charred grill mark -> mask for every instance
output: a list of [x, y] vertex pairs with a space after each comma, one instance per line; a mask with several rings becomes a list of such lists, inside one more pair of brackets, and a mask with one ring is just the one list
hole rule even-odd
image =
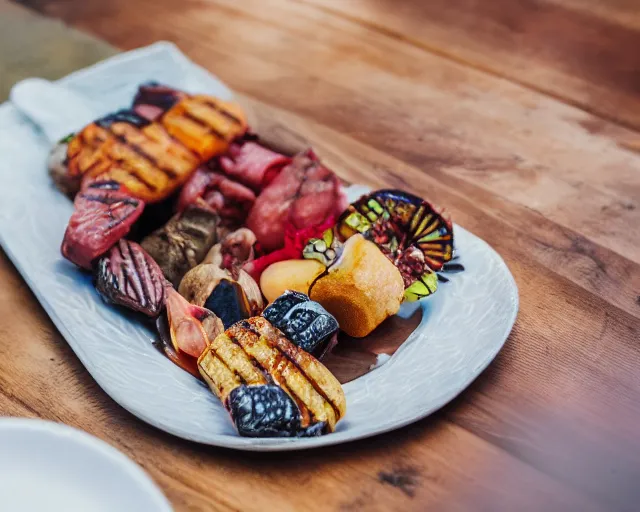
[[192, 112], [185, 111], [182, 115], [200, 126], [204, 128], [210, 133], [214, 135], [218, 138], [222, 140], [226, 140], [226, 137], [221, 133], [203, 120], [191, 113]]
[[244, 320], [238, 323], [244, 329], [250, 332], [259, 338], [262, 334], [257, 330], [255, 329], [253, 325], [246, 320]]
[[277, 383], [293, 400], [297, 406], [300, 414], [300, 422], [302, 427], [308, 427], [315, 420], [315, 416], [313, 414], [299, 396], [284, 383]]
[[[240, 347], [256, 367], [265, 377], [268, 383], [277, 385], [291, 397], [298, 407], [302, 426], [308, 426], [312, 420], [312, 415], [307, 406], [297, 394], [287, 386], [286, 382], [279, 371], [280, 363], [283, 359], [288, 359], [285, 354], [276, 347], [277, 352], [276, 361], [274, 365], [274, 372], [272, 373], [259, 361], [253, 356], [247, 352], [234, 334], [227, 330], [227, 335], [232, 342]], [[262, 336], [247, 320], [239, 322], [241, 328], [250, 333], [257, 339], [247, 340], [250, 344], [255, 344]]]
[[[134, 210], [127, 209], [125, 203], [113, 203], [107, 212], [111, 220], [107, 226], [108, 231], [112, 229], [126, 220], [131, 216]], [[124, 214], [118, 216], [116, 213], [121, 213], [118, 211], [124, 209], [122, 208], [126, 209]]]
[[[136, 144], [130, 142], [123, 136], [115, 133], [109, 128], [110, 133], [122, 144], [128, 147], [139, 156], [149, 163], [151, 167], [165, 174], [170, 178], [174, 179], [178, 177], [176, 173], [171, 169], [160, 166], [154, 156], [146, 152], [143, 148]], [[140, 133], [145, 134], [141, 130]]]
[[[167, 137], [176, 145], [185, 149], [199, 164], [200, 158], [198, 154], [175, 137], [167, 131], [167, 129], [161, 124], [157, 124], [158, 127], [163, 134]], [[164, 117], [164, 112], [163, 115]]]
[[218, 361], [228, 369], [230, 373], [237, 377], [241, 384], [247, 384], [247, 382], [243, 376], [239, 373], [237, 369], [231, 366], [223, 358], [214, 348], [209, 348], [212, 354]]
[[94, 169], [97, 165], [102, 164], [104, 160], [101, 158], [96, 158], [92, 164], [83, 171], [81, 171], [81, 174], [85, 175], [89, 175], [92, 169]]
[[236, 124], [240, 126], [242, 125], [242, 121], [237, 117], [230, 112], [222, 108], [213, 101], [208, 99], [201, 100], [203, 103], [222, 115]]
[[141, 202], [133, 198], [116, 198], [110, 195], [97, 195], [86, 193], [81, 193], [80, 197], [89, 201], [94, 201], [109, 206], [113, 205], [117, 203], [121, 203], [128, 206], [132, 206], [135, 210]]
[[321, 388], [315, 379], [314, 379], [293, 359], [286, 352], [282, 352], [287, 358], [298, 370], [308, 381], [319, 395], [331, 406], [334, 412], [337, 421], [340, 419], [341, 415], [339, 408], [337, 406], [327, 395]]
[[[240, 380], [241, 385], [246, 383], [242, 377], [237, 372], [234, 368], [230, 367], [215, 349], [209, 345], [207, 349], [213, 358], [217, 361], [232, 374]], [[223, 390], [222, 383], [218, 382], [212, 382], [214, 381], [208, 377], [207, 382], [214, 383], [218, 391], [218, 395], [223, 401], [223, 405], [227, 406], [226, 401], [229, 395], [234, 388], [231, 390], [229, 390], [228, 396], [223, 398]], [[200, 366], [198, 363], [198, 369]]]
[[137, 170], [131, 166], [127, 160], [122, 158], [112, 160], [116, 163], [119, 164], [120, 168], [128, 173], [128, 175], [136, 179], [140, 183], [152, 191], [157, 191], [157, 187], [151, 183], [149, 183], [141, 173]]
[[304, 427], [308, 426], [315, 418], [304, 402], [296, 393], [296, 392], [289, 387], [282, 375], [281, 367], [283, 360], [289, 361], [289, 358], [277, 347], [273, 347], [276, 349], [277, 353], [276, 359], [274, 363], [274, 380], [278, 386], [282, 388], [294, 401], [298, 407], [300, 413], [301, 425]]
[[315, 379], [310, 376], [298, 363], [288, 351], [300, 351], [305, 356], [304, 352], [296, 347], [276, 328], [268, 324], [273, 328], [273, 337], [281, 337], [284, 341], [284, 345], [290, 345], [290, 350], [282, 350], [277, 342], [272, 342], [272, 337], [268, 335], [264, 335], [265, 339], [283, 356], [303, 375], [316, 391], [333, 409], [337, 420], [341, 417], [339, 409], [337, 406], [327, 395], [321, 388]]
[[127, 246], [128, 255], [134, 267], [135, 271], [134, 275], [128, 279], [128, 283], [135, 293], [137, 301], [145, 308], [150, 303], [149, 298], [149, 294], [146, 288], [149, 280], [143, 278], [143, 270], [137, 260], [136, 255], [132, 252], [127, 244], [122, 244]]
[[[231, 333], [227, 333], [227, 336], [232, 343], [237, 346], [245, 353], [249, 360], [253, 365], [264, 377], [268, 384], [273, 383], [271, 376], [267, 370], [263, 367], [260, 364], [254, 357], [246, 352], [236, 338]], [[234, 369], [230, 368], [230, 370], [236, 374], [245, 384], [246, 382], [243, 377], [238, 374]]]

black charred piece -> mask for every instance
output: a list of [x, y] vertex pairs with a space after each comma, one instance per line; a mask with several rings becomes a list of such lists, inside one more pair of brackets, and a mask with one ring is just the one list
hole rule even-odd
[[251, 308], [247, 298], [241, 286], [237, 282], [226, 279], [222, 279], [209, 296], [204, 304], [204, 308], [214, 313], [221, 320], [226, 330], [237, 322], [251, 317]]
[[299, 409], [289, 395], [279, 387], [274, 385], [249, 386], [243, 385], [234, 389], [228, 396], [226, 406], [240, 435], [247, 437], [313, 437], [321, 435], [327, 426], [323, 421], [305, 428], [301, 426]]
[[114, 180], [105, 180], [92, 182], [87, 186], [87, 189], [114, 190], [120, 190], [121, 184]]
[[308, 296], [302, 293], [294, 291], [287, 291], [279, 297], [264, 310], [262, 316], [268, 320], [272, 324], [277, 327], [278, 325], [290, 310], [295, 306], [299, 304], [310, 300]]
[[318, 303], [309, 299], [306, 295], [298, 292], [287, 291], [266, 308], [263, 315], [270, 323], [282, 331], [289, 340], [297, 346], [318, 358], [322, 357], [328, 350], [339, 328], [337, 320]]
[[465, 270], [465, 268], [462, 264], [453, 262], [448, 262], [450, 263], [445, 263], [442, 268], [442, 271], [445, 272], [450, 273], [454, 273], [461, 272]]
[[110, 127], [112, 124], [120, 122], [128, 123], [137, 127], [140, 128], [149, 124], [149, 120], [141, 116], [132, 110], [128, 109], [123, 109], [110, 114], [95, 121], [96, 125], [106, 128]]

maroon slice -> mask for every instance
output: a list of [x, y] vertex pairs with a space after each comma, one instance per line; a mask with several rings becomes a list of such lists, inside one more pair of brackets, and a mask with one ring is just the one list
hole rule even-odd
[[256, 198], [255, 193], [244, 185], [219, 172], [214, 171], [201, 167], [192, 175], [182, 189], [178, 199], [178, 211], [180, 212], [193, 205], [213, 211], [219, 215], [223, 225], [227, 226], [238, 227], [243, 223]]
[[151, 81], [141, 84], [135, 97], [133, 103], [132, 108], [137, 114], [150, 121], [154, 121], [181, 99], [187, 96], [185, 93], [171, 87]]
[[296, 231], [323, 223], [327, 218], [340, 215], [347, 206], [347, 200], [340, 181], [334, 173], [323, 165], [311, 149], [295, 156], [289, 165], [285, 166], [276, 177], [258, 196], [246, 220], [246, 226], [254, 232], [263, 250], [269, 252], [282, 248], [285, 244], [285, 232], [287, 227]]
[[62, 255], [68, 260], [85, 269], [91, 269], [93, 260], [105, 253], [117, 242], [127, 234], [144, 209], [144, 202], [131, 196], [122, 185], [112, 181], [96, 181], [83, 188], [76, 197], [74, 203], [75, 210], [71, 217], [65, 233], [61, 248]]
[[134, 242], [121, 239], [108, 253], [99, 260], [96, 271], [95, 281], [96, 289], [105, 300], [142, 313], [151, 317], [156, 317], [161, 311], [164, 305], [164, 276], [160, 268], [141, 246]]
[[226, 175], [258, 192], [271, 183], [283, 168], [291, 162], [291, 158], [266, 148], [253, 141], [247, 141], [241, 144], [235, 143], [231, 145], [227, 154], [220, 157], [219, 162], [221, 168]]

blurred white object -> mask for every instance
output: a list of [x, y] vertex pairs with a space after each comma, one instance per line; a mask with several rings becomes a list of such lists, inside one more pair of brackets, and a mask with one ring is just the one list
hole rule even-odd
[[86, 96], [79, 94], [61, 85], [39, 78], [28, 78], [14, 85], [10, 93], [10, 100], [18, 109], [40, 127], [49, 141], [53, 143], [58, 141], [72, 132], [77, 131], [94, 120], [97, 116], [97, 108], [89, 102]]
[[173, 510], [168, 501], [143, 470], [123, 454], [104, 442], [82, 431], [60, 424], [42, 420], [15, 418], [0, 419], [0, 509], [9, 512], [77, 512], [106, 512], [110, 511], [127, 512], [139, 512], [143, 511], [166, 512]]

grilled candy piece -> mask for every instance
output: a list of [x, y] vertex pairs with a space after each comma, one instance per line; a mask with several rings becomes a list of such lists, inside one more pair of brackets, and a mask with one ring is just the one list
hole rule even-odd
[[122, 111], [106, 117], [86, 126], [67, 144], [67, 176], [58, 176], [56, 180], [59, 187], [62, 182], [65, 189], [71, 191], [86, 177], [115, 180], [125, 185], [134, 196], [149, 202], [160, 201], [168, 196], [189, 177], [199, 163], [199, 159], [185, 146], [171, 137], [164, 127], [158, 122], [151, 122], [132, 111]]
[[218, 216], [210, 211], [197, 208], [189, 207], [183, 212], [172, 217], [166, 225], [142, 240], [141, 245], [159, 265], [168, 281], [177, 288], [186, 272], [200, 263], [217, 240], [217, 234]]
[[316, 279], [310, 288], [309, 295], [311, 299], [318, 302], [338, 320], [341, 329], [350, 336], [360, 338], [368, 335], [387, 318], [399, 311], [405, 289], [402, 276], [400, 272], [375, 244], [358, 234], [352, 237], [345, 243], [341, 257], [329, 268], [327, 272]]
[[405, 287], [409, 288], [416, 282], [415, 287], [405, 296], [405, 300], [414, 300], [435, 292], [437, 282], [431, 274], [440, 270], [453, 256], [453, 231], [451, 219], [442, 211], [437, 209], [426, 201], [409, 193], [397, 190], [380, 190], [364, 196], [349, 206], [338, 221], [338, 229], [341, 236], [347, 238], [359, 233], [375, 243], [396, 266], [402, 275]]
[[96, 289], [105, 301], [121, 305], [142, 313], [153, 318], [159, 314], [164, 306], [164, 277], [161, 270], [155, 261], [137, 243], [121, 239], [106, 255], [99, 260], [97, 267], [95, 283]]
[[188, 179], [198, 166], [212, 158], [225, 152], [233, 141], [245, 133], [247, 128], [245, 115], [237, 105], [201, 95], [193, 96], [185, 95], [159, 117], [147, 116], [144, 111], [126, 110], [115, 113], [88, 125], [68, 142], [66, 157], [66, 174], [53, 173], [59, 166], [50, 164], [52, 175], [59, 188], [69, 193], [78, 190], [81, 180], [88, 176], [114, 180], [126, 185], [133, 195], [148, 202], [161, 201], [169, 196]]
[[266, 308], [262, 315], [273, 325], [282, 331], [289, 340], [297, 346], [319, 358], [323, 356], [329, 348], [330, 342], [335, 339], [339, 326], [337, 320], [318, 303], [310, 300], [306, 294], [293, 291], [287, 291]]
[[105, 253], [119, 240], [129, 232], [131, 226], [142, 213], [144, 206], [142, 201], [131, 196], [123, 186], [113, 181], [93, 183], [81, 191], [76, 197], [74, 204], [75, 210], [70, 219], [62, 242], [61, 251], [64, 257], [82, 268], [91, 269], [93, 260]]
[[[270, 391], [236, 390], [242, 386], [251, 387], [277, 386], [289, 396], [297, 406], [300, 429], [307, 429], [313, 426], [321, 432], [333, 432], [336, 424], [346, 413], [346, 400], [341, 386], [335, 377], [315, 358], [292, 343], [263, 317], [254, 317], [235, 324], [213, 340], [197, 361], [201, 374], [212, 390], [231, 412], [235, 423], [241, 425], [260, 425], [255, 430], [262, 435], [273, 435], [274, 430], [282, 433], [277, 435], [299, 435], [298, 423], [288, 421], [288, 415], [278, 412], [278, 405], [283, 405], [282, 401]], [[267, 418], [258, 418], [265, 413], [255, 401], [262, 401], [270, 407], [267, 411], [273, 418], [273, 429], [269, 429]], [[242, 398], [251, 402], [242, 404]], [[246, 436], [246, 430], [239, 432]], [[238, 417], [239, 412], [244, 418]]]

